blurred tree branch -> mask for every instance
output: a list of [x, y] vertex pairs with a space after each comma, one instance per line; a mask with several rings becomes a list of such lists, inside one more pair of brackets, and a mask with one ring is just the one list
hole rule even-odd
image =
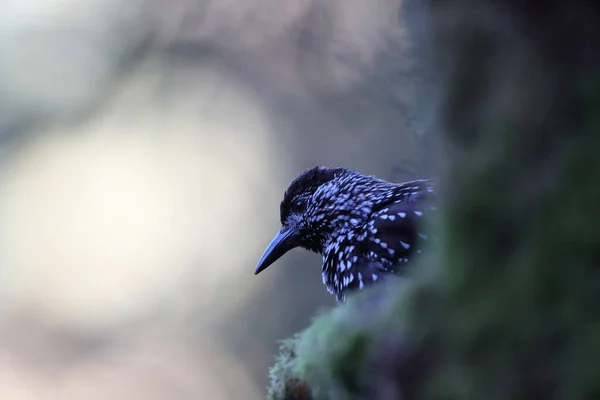
[[600, 306], [597, 295], [600, 288], [600, 210], [600, 158], [596, 157], [600, 142], [600, 58], [596, 44], [600, 41], [599, 6], [592, 2], [547, 1], [542, 8], [534, 1], [431, 1], [436, 68], [443, 93], [441, 115], [445, 154], [444, 166], [443, 217], [437, 223], [444, 239], [436, 254], [422, 261], [419, 274], [401, 287], [383, 285], [352, 297], [348, 304], [320, 314], [306, 331], [285, 343], [272, 375], [271, 399], [448, 399], [471, 398], [502, 399], [583, 399], [600, 397], [600, 373], [596, 363], [600, 356]]

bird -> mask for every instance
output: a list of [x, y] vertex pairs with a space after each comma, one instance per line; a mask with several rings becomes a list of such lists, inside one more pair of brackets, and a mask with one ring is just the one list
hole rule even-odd
[[291, 250], [299, 247], [322, 256], [322, 280], [330, 294], [334, 294], [337, 302], [345, 302], [349, 294], [391, 277], [405, 274], [407, 264], [421, 251], [423, 243], [431, 239], [422, 220], [437, 209], [435, 205], [435, 181], [431, 179], [417, 179], [401, 183], [394, 183], [344, 167], [330, 167], [318, 165], [305, 170], [289, 184], [280, 203], [280, 217], [281, 227], [261, 256], [254, 271], [254, 276], [259, 274]]

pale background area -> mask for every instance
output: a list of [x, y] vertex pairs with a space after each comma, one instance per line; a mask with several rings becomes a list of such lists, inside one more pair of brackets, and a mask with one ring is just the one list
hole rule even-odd
[[[4, 0], [0, 13], [0, 399], [264, 399], [267, 372], [277, 348], [277, 341], [306, 326], [316, 309], [334, 304], [321, 282], [320, 257], [297, 249], [256, 278], [253, 274], [255, 263], [279, 226], [279, 202], [287, 184], [302, 170], [315, 164], [343, 165], [386, 178], [408, 179], [415, 175], [395, 169], [405, 160], [421, 160], [424, 155], [418, 140], [430, 127], [431, 103], [421, 108], [424, 84], [416, 74], [417, 65], [408, 54], [407, 26], [399, 21], [401, 0], [287, 0], [197, 0]], [[415, 33], [423, 29], [418, 11], [414, 14]]]

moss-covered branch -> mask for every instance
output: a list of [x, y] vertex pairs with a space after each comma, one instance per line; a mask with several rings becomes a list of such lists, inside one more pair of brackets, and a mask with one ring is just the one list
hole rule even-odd
[[[505, 1], [431, 0], [440, 80], [446, 96], [442, 105], [446, 149], [442, 219], [435, 222], [443, 239], [435, 253], [420, 262], [418, 275], [405, 282], [378, 286], [352, 297], [348, 303], [320, 314], [311, 326], [287, 343], [272, 373], [271, 399], [583, 399], [600, 398], [600, 161], [600, 74], [598, 6], [591, 2], [546, 2], [543, 13], [530, 1]], [[302, 388], [299, 398], [291, 396], [290, 383]]]

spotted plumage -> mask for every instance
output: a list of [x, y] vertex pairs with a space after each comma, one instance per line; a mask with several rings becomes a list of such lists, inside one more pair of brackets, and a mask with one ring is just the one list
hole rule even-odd
[[281, 229], [264, 253], [255, 270], [256, 275], [293, 248], [300, 247], [320, 254], [323, 260], [322, 279], [330, 293], [335, 294], [337, 301], [345, 301], [348, 292], [383, 280], [390, 275], [402, 275], [406, 265], [417, 254], [421, 252], [421, 242], [430, 240], [429, 233], [421, 231], [423, 217], [437, 209], [430, 201], [435, 194], [433, 182], [427, 179], [415, 180], [399, 184], [389, 182], [344, 168], [330, 168], [318, 166], [305, 171], [292, 181], [286, 191], [280, 206]]

